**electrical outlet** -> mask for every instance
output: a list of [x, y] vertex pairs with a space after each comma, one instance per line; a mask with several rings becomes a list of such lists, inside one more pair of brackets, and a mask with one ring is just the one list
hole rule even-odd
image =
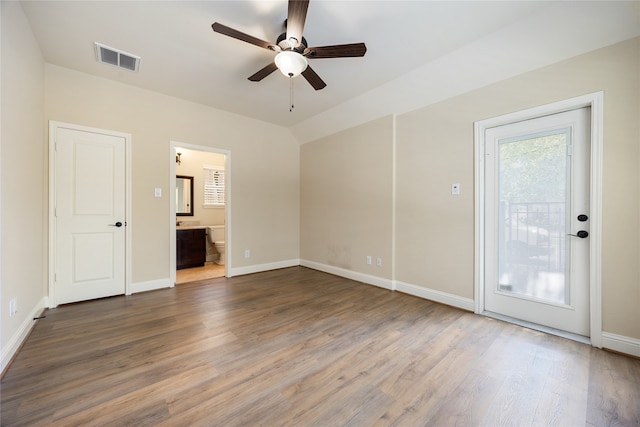
[[244, 251], [244, 257], [246, 258], [250, 258], [250, 249], [249, 251], [248, 249]]
[[370, 256], [366, 256], [366, 263], [367, 265], [371, 265], [372, 263], [372, 257]]
[[382, 258], [378, 257], [376, 261], [377, 262], [377, 266], [380, 267], [382, 266]]

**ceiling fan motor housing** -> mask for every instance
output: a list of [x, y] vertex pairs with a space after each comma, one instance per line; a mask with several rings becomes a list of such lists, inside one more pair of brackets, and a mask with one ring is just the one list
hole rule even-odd
[[293, 50], [297, 52], [302, 54], [308, 46], [306, 39], [302, 36], [302, 41], [296, 46], [292, 46], [289, 42], [286, 37], [286, 33], [282, 33], [277, 39], [276, 44], [283, 50]]

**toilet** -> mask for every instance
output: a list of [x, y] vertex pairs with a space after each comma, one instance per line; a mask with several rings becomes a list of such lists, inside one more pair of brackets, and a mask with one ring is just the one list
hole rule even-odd
[[207, 226], [207, 233], [209, 242], [213, 244], [219, 254], [219, 257], [215, 264], [224, 265], [225, 263], [225, 225], [217, 225], [215, 226]]

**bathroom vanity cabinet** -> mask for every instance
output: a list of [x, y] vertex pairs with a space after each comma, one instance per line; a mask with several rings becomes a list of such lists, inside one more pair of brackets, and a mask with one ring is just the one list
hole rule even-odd
[[176, 263], [176, 269], [182, 269], [202, 266], [205, 264], [206, 256], [206, 230], [203, 228], [200, 229], [176, 230], [176, 254], [177, 258]]

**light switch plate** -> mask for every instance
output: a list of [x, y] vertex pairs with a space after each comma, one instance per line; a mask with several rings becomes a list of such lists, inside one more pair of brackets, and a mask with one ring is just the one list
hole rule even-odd
[[451, 194], [454, 195], [460, 195], [460, 185], [459, 183], [455, 183], [451, 185]]
[[156, 198], [160, 198], [162, 195], [162, 189], [160, 188], [155, 188], [155, 192], [154, 193]]

